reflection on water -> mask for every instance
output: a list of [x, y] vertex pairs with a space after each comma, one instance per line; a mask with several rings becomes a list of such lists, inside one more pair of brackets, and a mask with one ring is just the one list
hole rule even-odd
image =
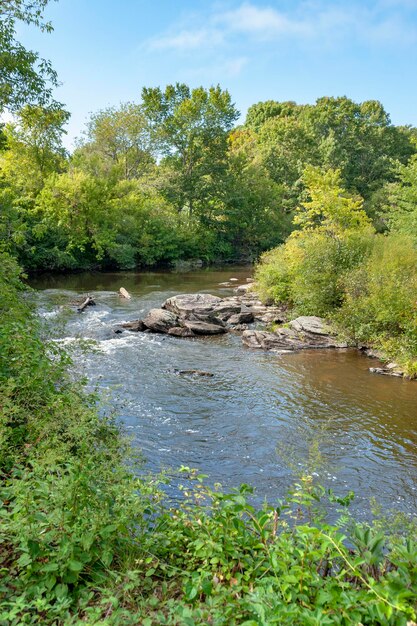
[[[339, 492], [352, 489], [357, 493], [354, 506], [359, 514], [364, 513], [372, 496], [387, 507], [398, 507], [417, 514], [417, 462], [415, 456], [417, 440], [417, 383], [368, 373], [371, 360], [353, 351], [308, 351], [291, 354], [277, 354], [253, 351], [242, 347], [240, 337], [232, 334], [212, 338], [182, 339], [159, 335], [128, 333], [114, 335], [113, 328], [115, 324], [142, 316], [152, 307], [159, 306], [168, 297], [177, 293], [203, 291], [228, 296], [232, 290], [219, 288], [219, 283], [233, 276], [243, 282], [250, 272], [246, 267], [223, 270], [203, 270], [186, 274], [164, 273], [96, 273], [36, 278], [30, 284], [40, 290], [41, 311], [52, 319], [59, 305], [68, 302], [80, 293], [93, 292], [98, 304], [81, 314], [72, 313], [61, 336], [94, 338], [101, 350], [78, 359], [77, 368], [87, 374], [92, 383], [110, 392], [119, 417], [143, 452], [150, 468], [195, 466], [210, 475], [211, 480], [229, 487], [244, 482], [254, 484], [260, 497], [266, 496], [270, 501], [282, 496], [292, 480], [290, 465], [304, 464], [313, 437], [320, 437], [326, 466], [319, 471], [320, 478]], [[179, 377], [174, 369], [197, 369], [213, 372], [213, 378]], [[116, 291], [123, 285], [133, 295], [130, 301], [118, 298]]]

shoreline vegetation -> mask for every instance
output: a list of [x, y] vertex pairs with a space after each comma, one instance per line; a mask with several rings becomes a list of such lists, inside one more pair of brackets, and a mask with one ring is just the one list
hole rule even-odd
[[[297, 314], [330, 317], [359, 342], [368, 341], [392, 355], [411, 375], [417, 372], [416, 288], [417, 284], [417, 129], [395, 126], [378, 101], [356, 103], [346, 97], [322, 97], [313, 105], [268, 101], [250, 106], [244, 125], [234, 126], [239, 114], [228, 91], [219, 86], [191, 88], [183, 84], [143, 89], [139, 100], [93, 113], [73, 155], [64, 149], [62, 140], [70, 113], [52, 97], [59, 80], [49, 63], [16, 39], [21, 23], [50, 32], [53, 26], [43, 18], [49, 0], [5, 0], [0, 6], [0, 113], [13, 113], [12, 121], [0, 125], [0, 625], [179, 626], [187, 625], [294, 626], [415, 626], [417, 615], [417, 532], [412, 519], [378, 517], [372, 524], [358, 524], [347, 513], [352, 493], [341, 497], [315, 484], [310, 471], [301, 476], [285, 501], [253, 509], [247, 484], [228, 494], [204, 486], [204, 478], [195, 469], [183, 468], [182, 500], [172, 508], [164, 499], [164, 477], [146, 475], [116, 421], [101, 409], [97, 395], [86, 394], [82, 381], [71, 380], [69, 355], [45, 336], [22, 281], [21, 270], [129, 269], [198, 258], [205, 262], [262, 258], [256, 274], [264, 298], [290, 305]], [[326, 521], [326, 507], [342, 510], [336, 524]]]
[[[15, 260], [1, 253], [2, 329], [0, 336], [1, 374], [1, 497], [0, 558], [2, 573], [0, 592], [0, 624], [102, 625], [141, 624], [145, 626], [199, 624], [266, 626], [271, 624], [312, 625], [411, 625], [416, 618], [417, 576], [416, 528], [411, 520], [379, 517], [371, 524], [357, 523], [349, 515], [348, 506], [354, 494], [341, 497], [315, 484], [308, 471], [301, 475], [285, 501], [255, 509], [250, 503], [251, 488], [245, 485], [230, 493], [204, 486], [204, 477], [191, 468], [181, 468], [182, 485], [180, 502], [171, 507], [163, 495], [164, 477], [146, 476], [115, 421], [100, 414], [96, 396], [87, 395], [79, 382], [68, 379], [69, 358], [61, 349], [44, 340], [40, 323], [28, 304]], [[341, 511], [336, 524], [327, 522], [328, 509]]]

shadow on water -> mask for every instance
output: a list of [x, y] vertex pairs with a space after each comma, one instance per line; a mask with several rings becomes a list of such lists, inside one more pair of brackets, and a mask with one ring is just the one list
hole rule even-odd
[[[81, 314], [69, 314], [63, 334], [67, 339], [82, 337], [96, 339], [99, 351], [77, 358], [76, 367], [88, 376], [91, 383], [109, 392], [118, 416], [143, 452], [149, 468], [193, 466], [208, 474], [211, 480], [230, 488], [244, 482], [255, 485], [259, 499], [266, 497], [272, 502], [283, 495], [293, 479], [290, 467], [303, 467], [312, 439], [319, 438], [325, 463], [318, 478], [341, 493], [351, 489], [357, 493], [353, 506], [359, 516], [369, 509], [369, 501], [373, 496], [385, 507], [396, 507], [417, 515], [417, 383], [369, 374], [368, 369], [373, 362], [355, 351], [308, 351], [291, 354], [278, 354], [252, 351], [243, 347], [239, 336], [230, 334], [215, 338], [181, 339], [158, 335], [127, 333], [113, 335], [115, 324], [143, 316], [150, 308], [159, 306], [168, 297], [177, 293], [203, 291], [228, 296], [232, 291], [218, 285], [233, 276], [243, 283], [250, 274], [250, 267], [195, 271], [184, 274], [159, 272], [141, 273], [94, 273], [36, 278], [30, 282], [39, 292], [41, 313], [53, 320], [57, 307], [82, 293], [93, 293], [98, 303]], [[178, 376], [177, 369], [198, 369], [214, 373], [213, 377]], [[120, 299], [115, 292], [123, 285], [132, 295], [131, 301]]]

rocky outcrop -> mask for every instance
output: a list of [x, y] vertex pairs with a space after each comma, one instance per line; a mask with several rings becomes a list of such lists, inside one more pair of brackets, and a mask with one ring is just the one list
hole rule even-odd
[[222, 302], [221, 298], [210, 294], [199, 293], [195, 294], [182, 294], [169, 298], [162, 304], [162, 308], [175, 314], [182, 317], [186, 317], [191, 313], [205, 315], [212, 314], [216, 305], [218, 305]]
[[206, 293], [188, 294], [180, 294], [167, 299], [162, 305], [160, 309], [152, 309], [143, 320], [137, 320], [123, 324], [121, 327], [131, 331], [142, 331], [164, 333], [178, 337], [190, 337], [204, 335], [217, 335], [228, 331], [241, 332], [249, 330], [248, 325], [258, 322], [265, 323], [283, 323], [286, 319], [285, 311], [279, 307], [262, 305], [254, 292], [244, 292], [244, 293], [223, 298]]
[[347, 344], [340, 341], [332, 335], [332, 331], [322, 318], [311, 316], [303, 316], [289, 322], [288, 327], [280, 327], [271, 332], [255, 330], [247, 330], [242, 333], [242, 341], [247, 347], [259, 349], [279, 351], [294, 351], [304, 349], [333, 348], [346, 348]]

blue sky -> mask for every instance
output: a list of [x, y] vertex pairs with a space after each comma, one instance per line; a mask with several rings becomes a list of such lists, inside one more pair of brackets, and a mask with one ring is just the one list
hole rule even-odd
[[179, 81], [192, 86], [218, 84], [229, 90], [243, 117], [248, 107], [255, 102], [270, 99], [312, 103], [319, 97], [345, 95], [355, 100], [377, 99], [382, 102], [396, 124], [417, 124], [417, 0], [205, 0], [61, 0], [48, 6], [47, 17], [52, 20], [55, 31], [49, 35], [36, 31], [33, 27], [19, 26], [19, 36], [23, 43], [51, 60], [62, 84], [56, 95], [72, 114], [66, 143], [69, 148], [75, 136], [80, 135], [89, 113], [123, 101], [139, 100], [142, 86], [160, 86]]

